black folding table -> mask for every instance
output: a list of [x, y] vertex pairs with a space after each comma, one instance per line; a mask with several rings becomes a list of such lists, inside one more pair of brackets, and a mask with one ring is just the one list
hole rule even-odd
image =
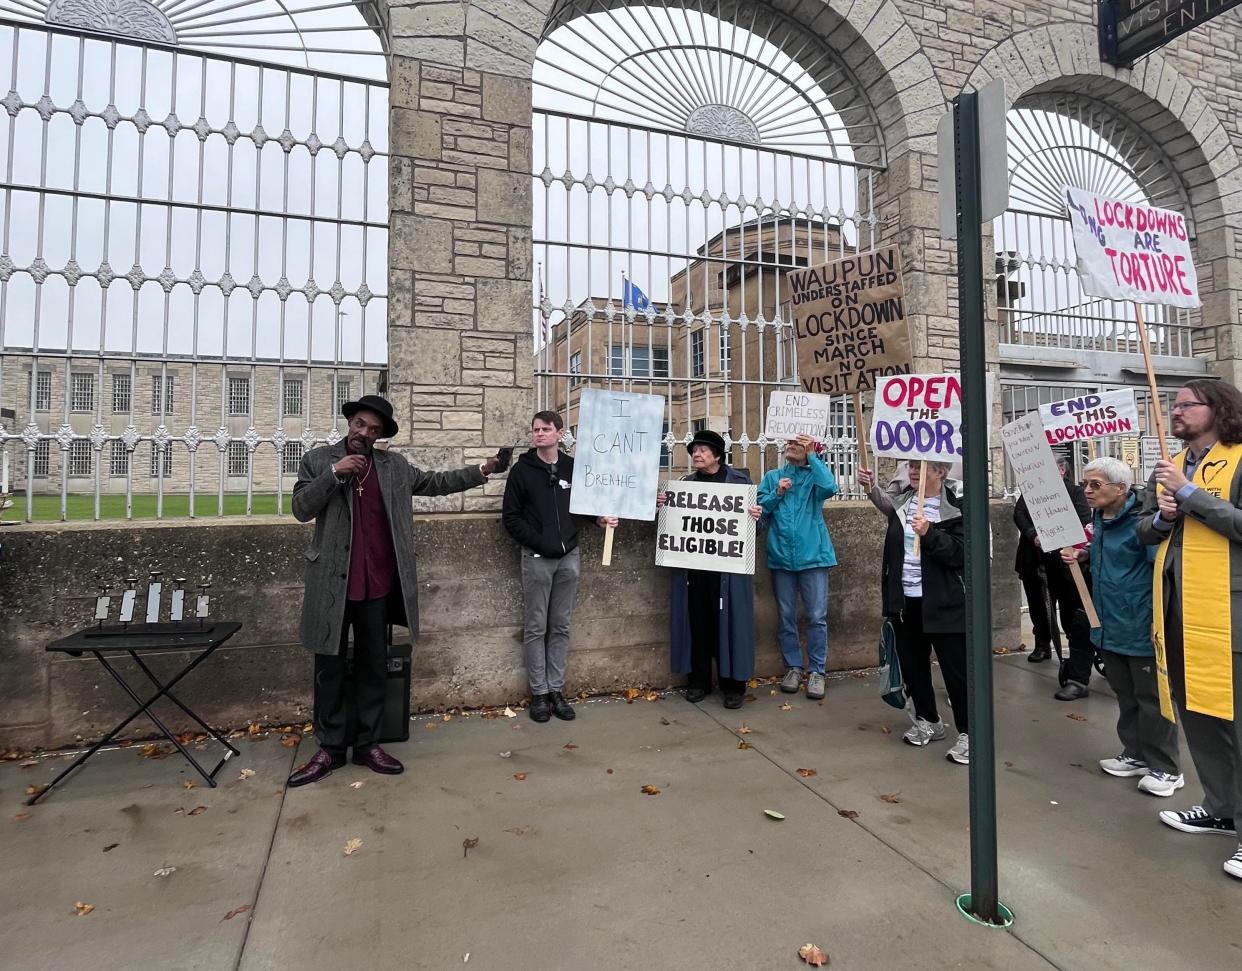
[[[202, 621], [164, 623], [91, 626], [47, 645], [47, 651], [78, 657], [87, 654], [93, 656], [138, 707], [53, 779], [51, 783], [28, 799], [25, 805], [33, 805], [112, 740], [140, 715], [146, 715], [167, 740], [171, 742], [211, 788], [216, 786], [215, 776], [231, 757], [241, 753], [222, 734], [212, 728], [173, 693], [172, 689], [242, 627], [240, 621]], [[167, 698], [225, 749], [223, 756], [210, 772], [206, 771], [150, 707], [161, 698]], [[192, 656], [171, 679], [162, 682], [141, 655], [168, 651], [189, 652]], [[158, 691], [145, 700], [111, 661], [127, 655]]]

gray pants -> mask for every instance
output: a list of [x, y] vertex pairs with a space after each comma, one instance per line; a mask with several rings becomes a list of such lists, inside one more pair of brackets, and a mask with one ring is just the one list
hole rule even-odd
[[561, 558], [542, 557], [523, 547], [521, 561], [521, 574], [524, 605], [523, 647], [529, 687], [532, 695], [563, 691], [569, 646], [569, 625], [580, 574], [580, 558], [577, 548]]
[[1235, 827], [1242, 827], [1242, 722], [1239, 718], [1242, 713], [1242, 654], [1233, 653], [1233, 688], [1235, 719], [1229, 721], [1200, 714], [1186, 709], [1183, 692], [1175, 692], [1178, 712], [1193, 762], [1204, 789], [1203, 807], [1213, 816], [1234, 820]]
[[1132, 656], [1101, 650], [1104, 661], [1105, 675], [1116, 696], [1119, 706], [1117, 732], [1123, 747], [1123, 756], [1146, 762], [1153, 770], [1180, 775], [1177, 726], [1161, 716], [1154, 656]]

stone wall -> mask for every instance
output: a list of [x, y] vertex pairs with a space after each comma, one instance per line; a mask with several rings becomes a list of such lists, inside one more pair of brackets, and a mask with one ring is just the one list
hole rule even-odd
[[[156, 568], [195, 580], [205, 573], [214, 577], [212, 616], [244, 621], [242, 631], [184, 683], [184, 699], [216, 726], [227, 728], [303, 720], [309, 704], [310, 661], [296, 642], [302, 591], [302, 554], [311, 528], [280, 519], [152, 525], [142, 530], [104, 525], [12, 526], [1, 532], [0, 579], [0, 750], [66, 745], [104, 732], [130, 710], [120, 690], [93, 659], [46, 654], [43, 646], [90, 621], [97, 575], [114, 583]], [[415, 656], [413, 702], [416, 709], [515, 703], [527, 693], [520, 649], [520, 600], [517, 550], [492, 514], [470, 514], [416, 519], [422, 631]], [[667, 645], [667, 573], [652, 566], [653, 525], [628, 523], [618, 532], [612, 568], [600, 567], [601, 535], [593, 529], [586, 536], [568, 685], [569, 692], [603, 692], [640, 684], [663, 687], [681, 679], [669, 675]], [[879, 516], [868, 504], [830, 504], [826, 514], [842, 566], [832, 572], [829, 617], [831, 670], [874, 666], [878, 625]], [[1014, 536], [1007, 504], [994, 504], [994, 645], [1013, 648], [1019, 641], [1018, 592], [1012, 569]], [[782, 669], [775, 643], [775, 609], [765, 568], [756, 578], [758, 672], [778, 675]], [[176, 669], [180, 656], [155, 658], [159, 670]], [[165, 706], [162, 712], [178, 730], [191, 727]], [[132, 726], [136, 736], [150, 736], [152, 727], [141, 720]]]

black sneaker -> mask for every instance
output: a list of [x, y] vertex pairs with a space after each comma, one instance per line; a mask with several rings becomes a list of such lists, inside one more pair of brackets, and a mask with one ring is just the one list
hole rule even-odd
[[725, 695], [723, 703], [724, 708], [729, 709], [739, 709], [743, 707], [744, 701], [744, 695], [731, 693]]
[[1090, 693], [1089, 688], [1075, 681], [1068, 681], [1064, 687], [1054, 693], [1054, 699], [1061, 701], [1075, 701], [1088, 697]]
[[552, 713], [552, 706], [548, 695], [544, 694], [533, 695], [528, 713], [530, 718], [534, 721], [540, 723], [545, 723], [549, 721]]
[[564, 699], [563, 694], [559, 691], [553, 691], [546, 696], [552, 712], [558, 719], [569, 721], [574, 720], [576, 713], [570, 704]]
[[1233, 820], [1216, 817], [1209, 813], [1201, 806], [1194, 806], [1190, 809], [1182, 812], [1169, 810], [1161, 811], [1159, 815], [1160, 820], [1167, 825], [1182, 832], [1197, 834], [1216, 834], [1236, 838], [1237, 834]]
[[688, 687], [685, 692], [685, 697], [688, 702], [693, 703], [699, 703], [709, 694], [708, 690], [700, 687]]
[[1040, 663], [1048, 661], [1051, 656], [1051, 647], [1047, 645], [1038, 645], [1032, 650], [1027, 659], [1028, 663]]

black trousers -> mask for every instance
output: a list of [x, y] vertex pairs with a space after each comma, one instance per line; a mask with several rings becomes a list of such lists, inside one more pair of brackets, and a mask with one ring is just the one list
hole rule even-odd
[[1068, 569], [1059, 562], [1045, 564], [1049, 593], [1060, 618], [1061, 630], [1065, 633], [1069, 650], [1066, 666], [1067, 678], [1084, 686], [1088, 685], [1093, 668], [1095, 650], [1090, 638], [1090, 626], [1078, 590]]
[[1035, 647], [1051, 649], [1052, 641], [1052, 631], [1050, 621], [1046, 581], [1042, 570], [1038, 565], [1028, 567], [1019, 574], [1028, 606]]
[[[691, 669], [688, 680], [688, 686], [711, 692], [713, 685], [713, 664], [718, 662], [719, 652], [720, 574], [702, 571], [688, 571], [688, 606], [691, 636]], [[724, 694], [745, 694], [746, 681], [720, 677], [719, 684]]]
[[969, 734], [966, 639], [964, 633], [926, 633], [923, 628], [922, 599], [906, 597], [902, 615], [893, 619], [896, 646], [905, 683], [917, 716], [933, 723], [939, 720], [931, 671], [931, 653], [934, 648], [948, 694], [957, 732]]
[[[349, 719], [352, 709], [356, 722], [355, 751], [367, 748], [377, 743], [383, 718], [385, 686], [387, 674], [387, 601], [382, 598], [364, 601], [348, 601], [345, 610], [338, 654], [315, 656], [313, 701], [315, 735], [323, 749], [334, 754], [344, 754], [348, 741]], [[348, 634], [351, 627], [354, 635], [352, 698], [347, 696], [346, 686]]]

